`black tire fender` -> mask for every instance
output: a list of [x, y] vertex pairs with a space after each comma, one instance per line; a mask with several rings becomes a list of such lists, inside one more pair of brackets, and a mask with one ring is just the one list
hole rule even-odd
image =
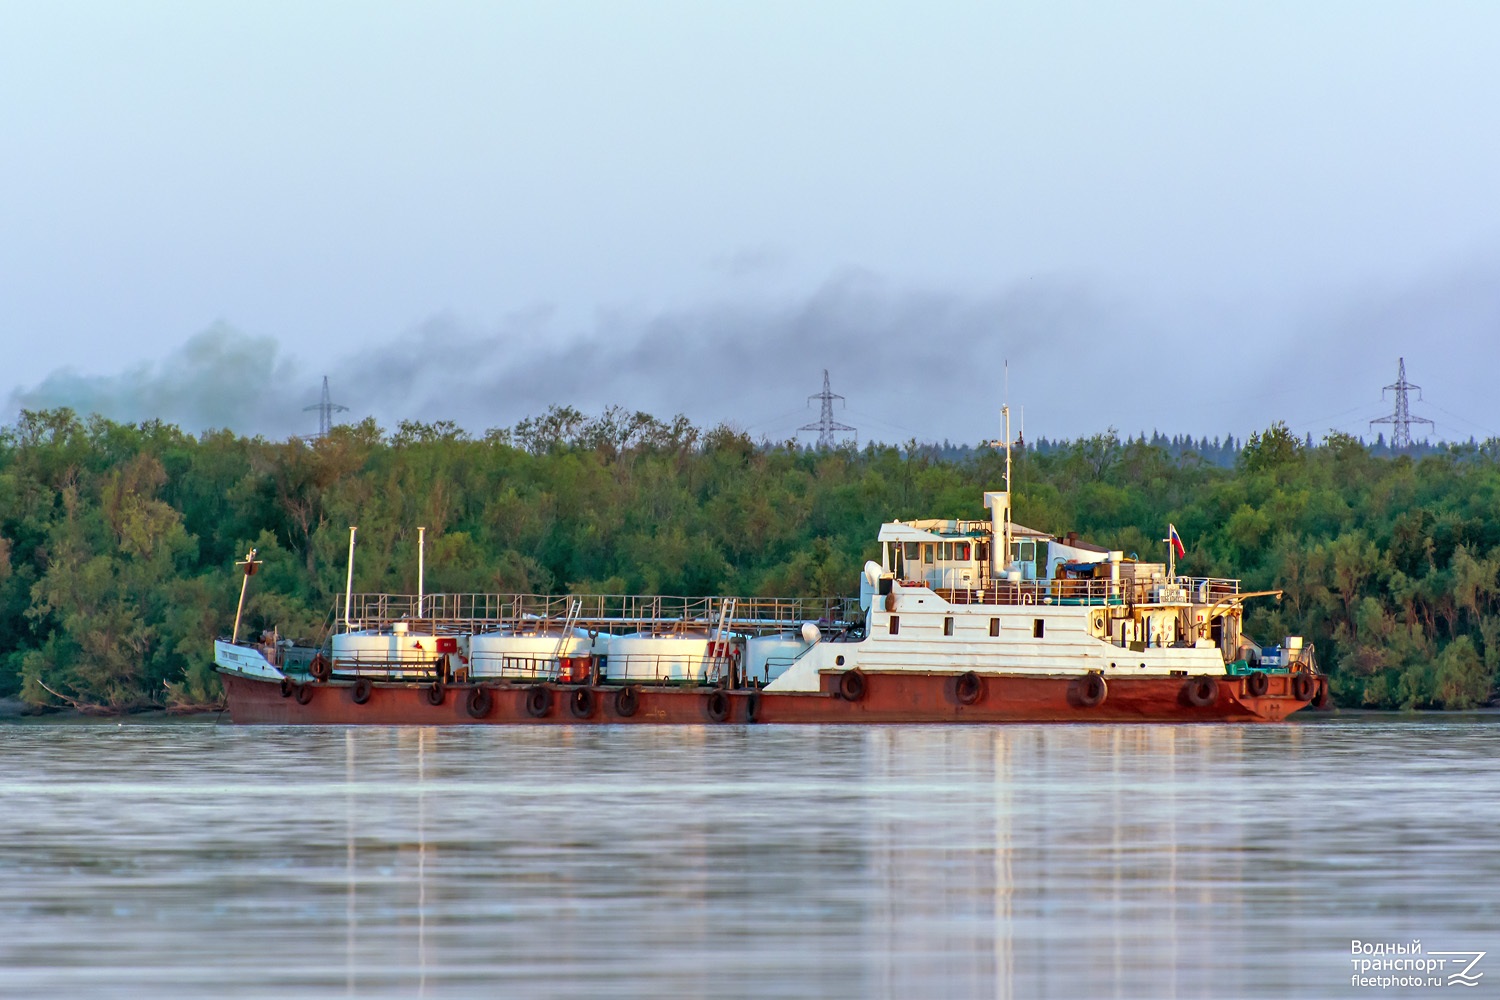
[[587, 687], [580, 687], [574, 690], [569, 700], [570, 713], [577, 719], [587, 719], [593, 714], [595, 700], [593, 690]]
[[356, 680], [351, 690], [351, 697], [353, 702], [358, 705], [366, 704], [371, 698], [373, 691], [373, 683], [367, 678], [362, 677]]
[[1079, 680], [1077, 690], [1078, 701], [1084, 707], [1093, 707], [1102, 703], [1107, 696], [1108, 688], [1104, 677], [1099, 673], [1089, 673]]
[[843, 699], [852, 702], [858, 702], [864, 698], [867, 686], [865, 677], [857, 668], [848, 670], [841, 674], [838, 683], [838, 692]]
[[307, 705], [312, 701], [315, 692], [311, 685], [301, 684], [295, 686], [294, 695], [295, 699], [299, 705]]
[[635, 715], [639, 707], [639, 690], [633, 686], [625, 686], [616, 692], [614, 699], [614, 713], [621, 718], [628, 718]]
[[1263, 696], [1267, 693], [1269, 685], [1269, 677], [1264, 671], [1256, 670], [1247, 675], [1245, 682], [1245, 693], [1250, 697], [1258, 698]]
[[975, 671], [969, 671], [956, 678], [954, 689], [954, 695], [959, 704], [967, 706], [975, 704], [982, 696], [984, 692], [984, 681]]
[[435, 680], [424, 689], [424, 695], [427, 703], [433, 706], [440, 706], [443, 702], [446, 696], [446, 688], [442, 680]]
[[1311, 676], [1305, 673], [1299, 673], [1292, 676], [1291, 689], [1292, 696], [1296, 701], [1311, 702], [1316, 694], [1317, 684]]
[[727, 694], [722, 690], [713, 690], [707, 697], [705, 704], [706, 711], [710, 719], [716, 722], [725, 722], [730, 714], [730, 702]]
[[493, 704], [493, 696], [487, 687], [480, 685], [471, 689], [466, 697], [465, 708], [467, 713], [471, 718], [478, 719], [486, 717], [491, 711]]
[[1219, 692], [1218, 683], [1212, 676], [1202, 675], [1189, 680], [1184, 687], [1185, 698], [1190, 705], [1201, 708], [1210, 707], [1217, 703]]
[[525, 713], [532, 718], [544, 718], [551, 709], [552, 697], [550, 689], [542, 685], [535, 685], [527, 689], [525, 700]]

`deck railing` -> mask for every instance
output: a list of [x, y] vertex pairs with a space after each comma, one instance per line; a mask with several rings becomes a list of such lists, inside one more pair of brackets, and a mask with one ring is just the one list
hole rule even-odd
[[[735, 631], [777, 631], [811, 620], [843, 625], [857, 619], [859, 608], [857, 598], [695, 597], [628, 595], [446, 594], [427, 594], [419, 601], [415, 594], [353, 594], [346, 614], [343, 595], [337, 597], [335, 621], [352, 629], [377, 628], [404, 621], [410, 634], [461, 634], [487, 631], [506, 626], [558, 627], [570, 619], [579, 627], [615, 632], [685, 624], [714, 628], [727, 601], [734, 600], [734, 609], [726, 624]], [[575, 600], [579, 610], [570, 614]]]
[[1240, 582], [1236, 579], [1179, 577], [1174, 581], [1116, 581], [1098, 578], [1066, 578], [1013, 582], [1005, 580], [990, 581], [980, 588], [937, 588], [935, 592], [952, 604], [1019, 605], [1104, 605], [1191, 602], [1201, 604], [1215, 604], [1240, 593]]

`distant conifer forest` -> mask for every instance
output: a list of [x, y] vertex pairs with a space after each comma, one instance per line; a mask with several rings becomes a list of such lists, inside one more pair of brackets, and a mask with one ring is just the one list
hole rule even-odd
[[[220, 701], [210, 641], [230, 630], [240, 583], [233, 564], [254, 546], [264, 564], [252, 583], [242, 635], [277, 627], [284, 636], [320, 639], [344, 585], [349, 525], [360, 526], [355, 588], [360, 591], [415, 591], [417, 527], [426, 526], [428, 592], [568, 592], [819, 596], [854, 593], [882, 521], [923, 517], [985, 518], [980, 492], [1003, 487], [1004, 454], [989, 447], [878, 444], [823, 451], [613, 408], [592, 416], [557, 407], [513, 426], [474, 437], [451, 423], [402, 423], [389, 433], [367, 419], [313, 441], [272, 441], [220, 431], [195, 436], [164, 423], [123, 424], [62, 409], [24, 412], [0, 436], [0, 698], [101, 712], [212, 706]], [[1394, 709], [1469, 709], [1491, 701], [1500, 656], [1500, 441], [1434, 446], [1403, 454], [1335, 432], [1316, 443], [1277, 424], [1246, 438], [1126, 438], [1111, 431], [1080, 440], [1032, 442], [1014, 452], [1015, 519], [1023, 524], [1162, 559], [1166, 526], [1175, 523], [1188, 549], [1180, 573], [1243, 578], [1248, 590], [1283, 588], [1284, 600], [1251, 602], [1246, 631], [1265, 643], [1298, 633], [1314, 644], [1340, 706]]]

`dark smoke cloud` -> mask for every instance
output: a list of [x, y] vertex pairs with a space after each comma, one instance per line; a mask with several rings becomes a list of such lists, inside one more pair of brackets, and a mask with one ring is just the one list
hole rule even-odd
[[[1404, 352], [1411, 376], [1470, 420], [1500, 424], [1469, 384], [1493, 368], [1500, 299], [1492, 268], [1471, 274], [1373, 295], [1362, 293], [1289, 319], [1241, 310], [1145, 310], [1135, 301], [1071, 280], [1038, 277], [983, 296], [899, 286], [867, 272], [850, 271], [799, 297], [737, 297], [652, 315], [605, 309], [579, 330], [546, 307], [514, 315], [484, 331], [443, 314], [384, 343], [375, 343], [321, 369], [286, 354], [272, 338], [246, 335], [220, 323], [160, 362], [104, 377], [62, 370], [11, 396], [11, 410], [61, 405], [131, 421], [160, 417], [195, 431], [218, 426], [276, 437], [315, 431], [320, 377], [329, 374], [335, 400], [351, 406], [341, 420], [373, 416], [388, 430], [401, 420], [454, 420], [477, 434], [566, 403], [591, 413], [613, 404], [666, 417], [681, 412], [703, 425], [724, 422], [778, 441], [819, 416], [805, 398], [819, 390], [824, 367], [847, 402], [835, 418], [860, 428], [860, 440], [977, 442], [997, 435], [1006, 359], [1011, 364], [1010, 399], [1029, 436], [1078, 436], [1106, 429], [1241, 435], [1283, 418], [1319, 437], [1332, 426], [1358, 431], [1380, 410], [1379, 387], [1394, 378], [1395, 357]], [[1442, 353], [1463, 350], [1476, 363], [1458, 379], [1418, 378], [1422, 370], [1453, 369]], [[1445, 436], [1468, 436], [1451, 420]]]
[[296, 365], [281, 357], [274, 338], [248, 335], [221, 321], [196, 335], [161, 362], [144, 364], [116, 375], [88, 376], [67, 368], [57, 370], [33, 387], [12, 392], [10, 410], [70, 407], [83, 414], [98, 413], [119, 421], [136, 422], [159, 419], [194, 430], [224, 427], [281, 434], [303, 423], [287, 414], [287, 401], [295, 380], [302, 376]]
[[[614, 403], [666, 416], [682, 411], [702, 423], [726, 422], [780, 440], [818, 417], [805, 398], [820, 389], [823, 368], [832, 372], [833, 388], [849, 400], [837, 417], [862, 429], [864, 439], [942, 438], [969, 441], [995, 436], [1007, 358], [1017, 376], [1052, 393], [1066, 392], [1069, 383], [1087, 378], [1078, 366], [1120, 313], [1078, 286], [1039, 280], [989, 296], [970, 297], [941, 292], [895, 288], [867, 272], [841, 274], [799, 301], [724, 301], [654, 316], [602, 312], [584, 335], [564, 339], [547, 321], [514, 322], [487, 337], [467, 335], [444, 321], [362, 357], [348, 374], [353, 386], [383, 386], [402, 395], [411, 414], [454, 417], [471, 426], [507, 425], [558, 402], [592, 411]], [[1123, 355], [1114, 362], [1119, 370], [1138, 371], [1143, 359]]]

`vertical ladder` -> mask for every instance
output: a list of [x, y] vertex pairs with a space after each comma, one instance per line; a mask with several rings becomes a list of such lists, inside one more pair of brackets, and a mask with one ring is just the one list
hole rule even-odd
[[[736, 598], [722, 598], [720, 604], [720, 614], [711, 642], [713, 667], [713, 671], [716, 676], [724, 664], [731, 660], [728, 654], [726, 637], [729, 633], [729, 622], [733, 616], [736, 605]], [[710, 680], [715, 678], [705, 678]]]
[[561, 673], [561, 658], [564, 650], [571, 639], [582, 608], [582, 600], [578, 598], [573, 598], [570, 603], [569, 610], [562, 625], [558, 642], [552, 657], [554, 668], [554, 677], [559, 677]]

